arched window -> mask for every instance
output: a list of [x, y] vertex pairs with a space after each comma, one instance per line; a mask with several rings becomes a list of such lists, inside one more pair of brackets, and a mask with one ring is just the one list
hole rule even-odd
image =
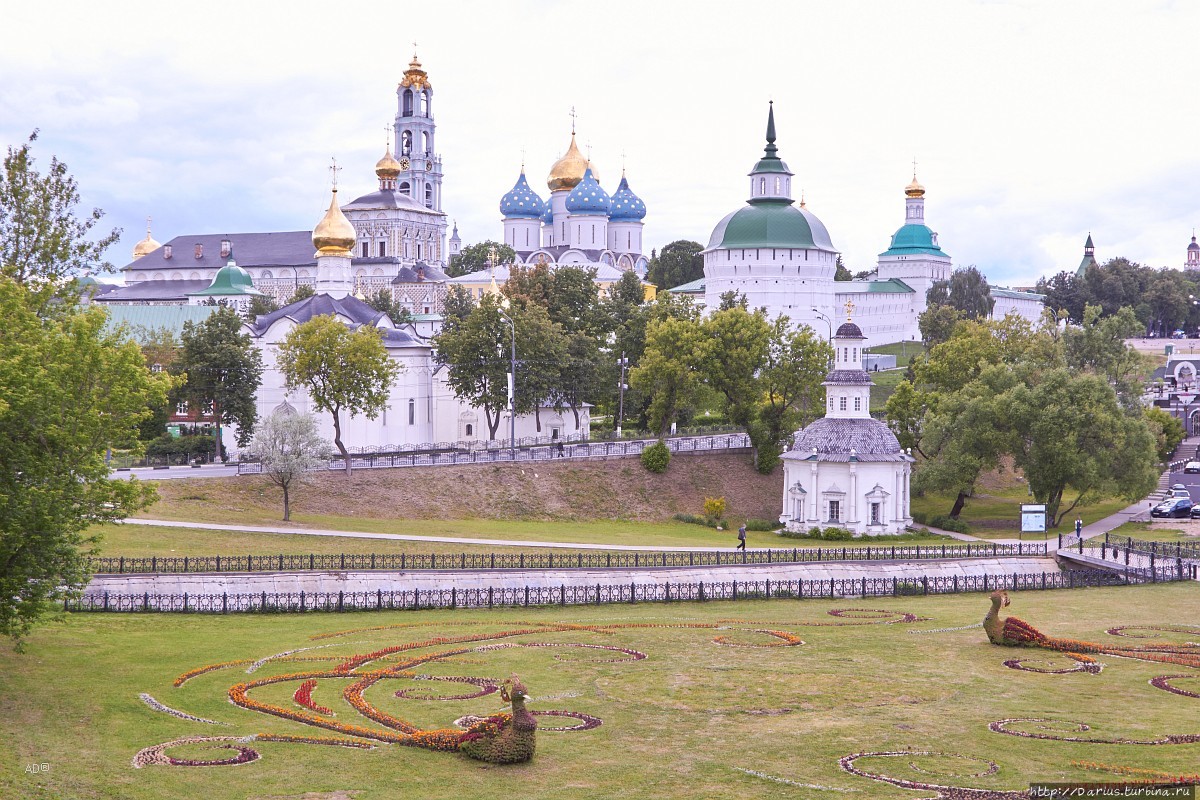
[[774, 190], [775, 194], [777, 195], [781, 194], [781, 179], [778, 177], [776, 177], [774, 183], [775, 183]]
[[427, 90], [421, 93], [420, 103], [421, 101], [421, 116], [425, 117], [429, 117], [429, 95]]
[[415, 424], [415, 399], [410, 399], [408, 405], [408, 423], [411, 425]]
[[369, 242], [361, 242], [361, 257], [365, 258], [369, 257]]
[[410, 184], [406, 181], [399, 184], [399, 191], [406, 195], [411, 195], [411, 188]]
[[427, 154], [432, 152], [430, 132], [422, 132], [422, 152]]
[[426, 184], [425, 189], [425, 204], [427, 208], [432, 208], [432, 194], [433, 192], [431, 184]]
[[414, 99], [412, 89], [408, 89], [403, 93], [402, 112], [402, 116], [409, 117], [413, 115], [413, 109]]
[[759, 193], [760, 196], [765, 195], [766, 191], [766, 183], [765, 178], [760, 178], [760, 182]]
[[408, 130], [402, 131], [401, 140], [401, 151], [402, 155], [407, 155], [411, 154], [412, 148], [412, 132]]
[[468, 423], [465, 427], [465, 434], [469, 437], [473, 435], [473, 425]]

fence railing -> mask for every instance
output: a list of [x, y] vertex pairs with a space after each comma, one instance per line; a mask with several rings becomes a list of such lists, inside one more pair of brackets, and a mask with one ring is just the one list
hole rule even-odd
[[[434, 451], [405, 451], [351, 454], [350, 459], [352, 468], [389, 468], [511, 462], [547, 462], [558, 458], [579, 459], [606, 457], [639, 456], [646, 447], [655, 443], [656, 439], [641, 440], [581, 441], [518, 447], [514, 449], [496, 447]], [[664, 440], [672, 453], [689, 453], [750, 448], [750, 438], [745, 432], [720, 435], [672, 438]], [[241, 461], [238, 466], [238, 474], [261, 474], [261, 464], [253, 461]], [[330, 470], [345, 469], [345, 459], [338, 457], [329, 460], [326, 468]]]
[[694, 567], [851, 561], [895, 561], [1046, 556], [1047, 548], [1045, 542], [1028, 542], [1019, 544], [975, 543], [936, 545], [772, 549], [740, 551], [586, 552], [546, 552], [323, 554], [164, 556], [135, 557], [117, 556], [91, 558], [90, 567], [99, 574], [157, 574], [247, 572], [377, 570], [476, 570]]
[[1104, 537], [1104, 547], [1165, 558], [1200, 559], [1200, 542], [1172, 542], [1134, 539], [1130, 537], [1116, 536], [1106, 533]]
[[185, 612], [202, 613], [347, 611], [585, 605], [649, 602], [695, 601], [757, 599], [795, 599], [893, 597], [1007, 590], [1041, 590], [1126, 585], [1176, 580], [1171, 569], [1150, 575], [1097, 570], [970, 576], [924, 576], [904, 578], [859, 578], [777, 581], [681, 582], [505, 587], [487, 587], [361, 592], [214, 594], [141, 594], [89, 593], [63, 602], [66, 611], [151, 612]]
[[1196, 580], [1200, 571], [1200, 555], [1192, 543], [1161, 542], [1150, 540], [1138, 540], [1127, 537], [1112, 536], [1106, 533], [1103, 540], [1097, 538], [1089, 539], [1071, 534], [1059, 536], [1059, 552], [1076, 553], [1106, 562], [1111, 558], [1115, 569], [1153, 574], [1160, 570], [1171, 570], [1178, 580]]

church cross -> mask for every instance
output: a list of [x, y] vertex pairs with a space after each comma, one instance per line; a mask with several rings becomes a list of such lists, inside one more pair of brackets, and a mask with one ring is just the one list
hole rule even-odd
[[913, 177], [916, 181], [917, 161], [915, 155], [912, 163], [913, 165]]
[[847, 321], [851, 321], [852, 316], [855, 306], [851, 300], [847, 300], [844, 307], [847, 315]]
[[385, 131], [385, 136], [386, 148], [389, 153], [391, 150], [391, 139], [392, 127], [390, 124], [386, 124], [384, 129]]
[[576, 131], [575, 130], [575, 126], [577, 114], [574, 105], [571, 108], [570, 114], [572, 121], [571, 133], [574, 135]]
[[342, 168], [337, 165], [336, 159], [334, 156], [331, 160], [331, 166], [329, 167], [332, 177], [332, 184], [335, 191], [337, 187], [338, 173]]
[[148, 215], [147, 220], [147, 237], [149, 238], [151, 234], [151, 229], [152, 217]]

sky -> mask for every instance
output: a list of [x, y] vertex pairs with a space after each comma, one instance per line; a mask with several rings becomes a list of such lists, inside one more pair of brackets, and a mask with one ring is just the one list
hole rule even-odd
[[614, 192], [623, 164], [632, 187], [648, 206], [644, 235], [647, 250], [682, 238], [706, 243], [715, 224], [749, 197], [748, 172], [762, 152], [768, 101], [774, 101], [780, 153], [851, 271], [870, 270], [904, 217], [904, 188], [915, 172], [926, 189], [926, 219], [957, 266], [975, 265], [999, 286], [1022, 286], [1078, 265], [1089, 232], [1101, 262], [1119, 255], [1147, 265], [1180, 267], [1200, 214], [1200, 121], [1194, 98], [1200, 61], [1200, 2], [1026, 0], [969, 2], [844, 0], [771, 2], [506, 0], [422, 3], [320, 2], [97, 3], [62, 0], [6, 7], [4, 45], [0, 49], [0, 145], [17, 146], [38, 128], [33, 154], [43, 168], [57, 155], [79, 182], [82, 207], [104, 209], [103, 225], [124, 230], [106, 257], [118, 267], [128, 262], [150, 216], [158, 242], [180, 235], [312, 229], [328, 206], [331, 157], [341, 165], [339, 196], [347, 200], [378, 188], [373, 169], [396, 111], [396, 90], [415, 48], [433, 86], [437, 144], [444, 166], [444, 208], [467, 244], [503, 236], [498, 201], [514, 184], [524, 161], [531, 186], [546, 199], [545, 175], [569, 144], [573, 107], [580, 146], [588, 147], [604, 188]]

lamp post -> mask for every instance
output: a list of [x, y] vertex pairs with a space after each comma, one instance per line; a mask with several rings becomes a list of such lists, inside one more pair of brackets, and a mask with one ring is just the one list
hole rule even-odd
[[623, 397], [624, 391], [628, 388], [625, 382], [625, 373], [629, 363], [624, 351], [622, 351], [621, 356], [617, 363], [620, 368], [619, 389], [619, 408], [617, 417], [615, 430], [618, 437], [622, 436], [623, 404]]
[[[812, 307], [812, 311], [816, 314], [817, 317], [825, 321], [827, 325], [829, 334], [828, 339], [829, 344], [832, 346], [832, 324], [830, 318], [828, 317], [818, 309], [816, 307]], [[832, 368], [832, 363], [830, 365]]]
[[510, 415], [510, 460], [515, 461], [515, 376], [516, 362], [515, 339], [515, 324], [512, 318], [506, 312], [509, 306], [508, 298], [503, 298], [497, 310], [502, 319], [510, 326], [511, 334], [511, 352], [510, 371], [508, 375], [508, 407]]

